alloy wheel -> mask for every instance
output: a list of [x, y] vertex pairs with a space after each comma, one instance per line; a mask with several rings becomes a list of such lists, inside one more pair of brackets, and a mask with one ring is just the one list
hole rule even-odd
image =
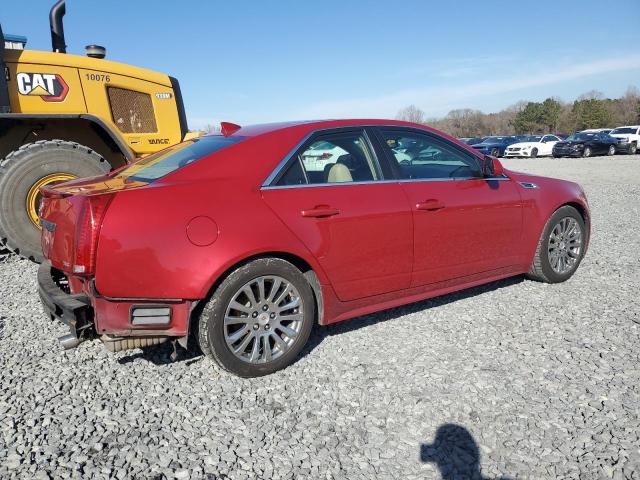
[[548, 256], [551, 267], [557, 274], [563, 274], [573, 269], [580, 257], [582, 250], [582, 230], [577, 220], [571, 217], [563, 217], [553, 228], [549, 236], [548, 245]]
[[224, 324], [224, 336], [227, 346], [238, 359], [253, 364], [268, 363], [280, 357], [290, 349], [300, 334], [303, 325], [304, 315], [303, 301], [298, 291], [292, 283], [282, 277], [273, 275], [255, 278], [238, 289], [232, 297], [225, 311]]

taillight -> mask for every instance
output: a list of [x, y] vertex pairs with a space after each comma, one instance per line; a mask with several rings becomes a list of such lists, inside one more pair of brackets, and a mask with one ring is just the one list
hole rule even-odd
[[114, 196], [113, 194], [101, 194], [103, 195], [87, 196], [82, 206], [76, 225], [73, 269], [73, 273], [80, 275], [90, 275], [94, 273], [95, 267], [95, 261], [98, 239], [103, 219], [109, 204]]

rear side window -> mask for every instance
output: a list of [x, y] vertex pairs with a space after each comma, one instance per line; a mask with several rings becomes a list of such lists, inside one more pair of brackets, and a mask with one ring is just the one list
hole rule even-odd
[[294, 160], [278, 181], [279, 186], [291, 185], [345, 183], [374, 181], [382, 179], [378, 163], [366, 137], [362, 131], [357, 132], [341, 132], [333, 134], [327, 134], [310, 141], [297, 152]]
[[244, 139], [246, 137], [227, 137], [216, 135], [198, 138], [170, 147], [155, 154], [148, 156], [119, 172], [115, 177], [132, 181], [151, 182], [179, 169], [191, 163]]

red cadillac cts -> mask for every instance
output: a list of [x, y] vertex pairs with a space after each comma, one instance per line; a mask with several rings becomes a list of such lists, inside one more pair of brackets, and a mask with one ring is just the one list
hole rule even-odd
[[38, 272], [39, 291], [46, 312], [69, 326], [70, 333], [60, 339], [66, 349], [97, 336], [113, 351], [176, 340], [185, 347], [191, 330], [201, 349], [221, 367], [244, 378], [268, 374], [291, 364], [306, 343], [314, 323], [324, 325], [519, 274], [554, 284], [572, 277], [585, 253], [590, 233], [589, 210], [583, 189], [575, 183], [508, 171], [494, 158], [483, 155], [447, 135], [419, 124], [386, 120], [334, 120], [241, 127], [223, 122], [222, 133], [187, 141], [106, 176], [70, 182], [44, 189], [41, 210], [44, 261]]

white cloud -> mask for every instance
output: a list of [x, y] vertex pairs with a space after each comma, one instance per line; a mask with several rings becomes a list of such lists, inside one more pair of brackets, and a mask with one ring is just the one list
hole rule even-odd
[[[587, 63], [566, 64], [554, 66], [536, 67], [527, 72], [509, 76], [497, 74], [483, 80], [454, 87], [449, 86], [418, 89], [408, 89], [382, 94], [380, 96], [317, 102], [292, 112], [291, 118], [393, 117], [399, 109], [410, 104], [415, 104], [431, 115], [441, 114], [453, 108], [459, 108], [463, 102], [482, 97], [496, 95], [528, 88], [550, 85], [607, 73], [640, 69], [640, 55], [635, 55], [601, 60]], [[519, 70], [523, 71], [523, 66], [519, 64]]]

